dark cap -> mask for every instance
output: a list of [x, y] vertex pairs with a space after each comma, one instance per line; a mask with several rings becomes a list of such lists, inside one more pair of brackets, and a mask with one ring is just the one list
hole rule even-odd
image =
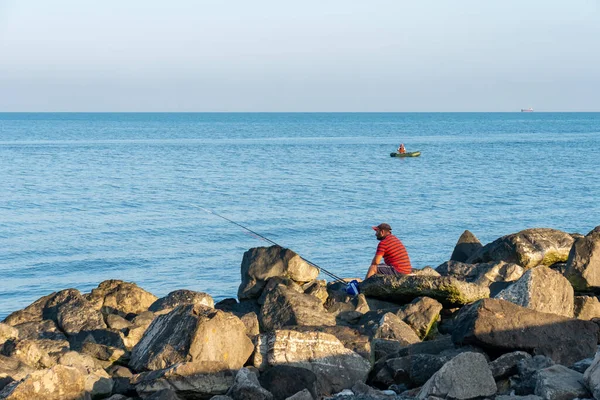
[[375, 230], [383, 230], [392, 231], [392, 229], [390, 225], [386, 223], [382, 223], [377, 226], [375, 226], [371, 227]]

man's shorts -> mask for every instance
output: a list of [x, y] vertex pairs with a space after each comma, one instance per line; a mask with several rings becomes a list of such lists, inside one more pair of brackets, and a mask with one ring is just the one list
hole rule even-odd
[[403, 274], [395, 270], [395, 268], [391, 266], [384, 264], [379, 264], [377, 268], [377, 274], [387, 275], [400, 276], [413, 275], [412, 273], [410, 274]]

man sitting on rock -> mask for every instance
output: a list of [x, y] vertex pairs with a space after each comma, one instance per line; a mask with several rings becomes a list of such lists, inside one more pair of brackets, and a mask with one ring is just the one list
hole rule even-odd
[[[408, 254], [403, 244], [398, 238], [391, 233], [392, 229], [390, 225], [386, 223], [382, 223], [372, 228], [376, 231], [376, 238], [380, 241], [377, 248], [376, 253], [371, 263], [365, 279], [377, 274], [394, 275], [407, 275], [411, 273], [412, 269]], [[384, 263], [380, 263], [383, 257]]]

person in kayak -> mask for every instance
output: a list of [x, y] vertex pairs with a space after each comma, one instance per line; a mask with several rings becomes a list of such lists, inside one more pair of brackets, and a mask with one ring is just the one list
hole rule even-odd
[[401, 144], [400, 145], [398, 149], [398, 153], [402, 154], [406, 153], [406, 150], [404, 145], [403, 143]]
[[[367, 272], [366, 279], [376, 274], [394, 275], [398, 276], [411, 274], [412, 268], [408, 254], [402, 242], [395, 236], [391, 233], [392, 229], [390, 225], [386, 223], [382, 223], [372, 228], [376, 231], [376, 237], [379, 241], [375, 255]], [[383, 258], [384, 263], [381, 262]]]

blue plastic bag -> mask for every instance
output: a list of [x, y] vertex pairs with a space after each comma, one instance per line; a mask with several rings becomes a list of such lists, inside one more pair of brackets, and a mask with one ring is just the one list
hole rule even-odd
[[347, 284], [346, 289], [346, 293], [350, 295], [355, 296], [359, 294], [359, 283], [357, 280], [353, 280]]

